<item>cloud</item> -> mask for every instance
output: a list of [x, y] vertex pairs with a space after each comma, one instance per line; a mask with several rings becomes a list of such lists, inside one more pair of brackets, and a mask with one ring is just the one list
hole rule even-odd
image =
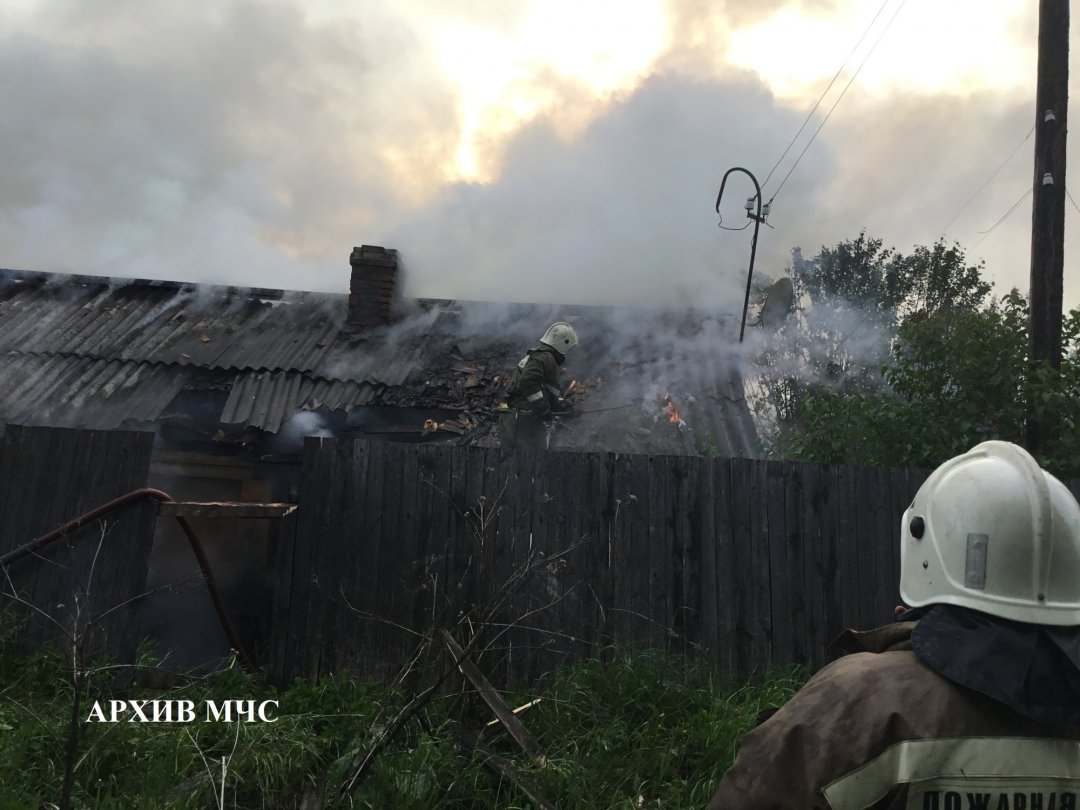
[[229, 2], [215, 5], [213, 14], [177, 13], [175, 3], [96, 3], [92, 17], [81, 3], [55, 1], [43, 4], [30, 22], [6, 33], [0, 42], [0, 72], [21, 79], [0, 84], [0, 136], [5, 144], [5, 180], [0, 186], [0, 239], [6, 265], [106, 273], [137, 269], [135, 275], [174, 275], [206, 281], [208, 276], [287, 276], [289, 263], [319, 269], [333, 257], [334, 279], [296, 278], [288, 286], [342, 286], [349, 246], [385, 212], [406, 204], [414, 187], [432, 179], [455, 145], [453, 97], [447, 86], [417, 78], [433, 74], [406, 28], [374, 13], [368, 23], [308, 24], [297, 7], [281, 3]]
[[[487, 184], [452, 183], [462, 142], [462, 95], [444, 71], [436, 39], [455, 25], [495, 32], [511, 45], [528, 18], [528, 6], [476, 0], [447, 12], [431, 0], [350, 3], [233, 0], [197, 7], [163, 2], [46, 0], [5, 9], [0, 24], [0, 106], [0, 140], [6, 145], [0, 185], [0, 266], [345, 291], [351, 246], [377, 242], [402, 251], [410, 292], [418, 295], [605, 303], [704, 303], [727, 310], [740, 309], [751, 232], [718, 231], [712, 207], [723, 172], [738, 164], [764, 178], [816, 99], [777, 98], [768, 91], [769, 65], [752, 75], [731, 64], [730, 35], [795, 8], [838, 25], [856, 14], [851, 0], [745, 3], [666, 0], [668, 51], [609, 93], [545, 64], [509, 85], [507, 107], [479, 116], [475, 144]], [[1001, 88], [961, 82], [964, 92], [901, 91], [887, 81], [868, 89], [859, 77], [784, 187], [758, 245], [757, 268], [776, 277], [797, 245], [807, 254], [866, 230], [901, 249], [934, 240], [951, 216], [1020, 141], [1033, 120], [1031, 94], [1020, 81]], [[1031, 159], [1027, 146], [951, 226], [949, 234], [971, 249], [1030, 183]], [[1029, 209], [1024, 204], [978, 247], [1000, 285], [1026, 287]], [[888, 67], [888, 49], [932, 62], [905, 33], [921, 12], [908, 4], [866, 70]], [[750, 183], [734, 176], [724, 220], [739, 225]], [[828, 99], [765, 190], [770, 196], [830, 104]], [[1013, 10], [1017, 38], [1028, 42], [1035, 14]], [[535, 100], [536, 115], [516, 115], [511, 100]], [[1080, 294], [1066, 273], [1066, 302]], [[816, 42], [792, 41], [811, 53]]]

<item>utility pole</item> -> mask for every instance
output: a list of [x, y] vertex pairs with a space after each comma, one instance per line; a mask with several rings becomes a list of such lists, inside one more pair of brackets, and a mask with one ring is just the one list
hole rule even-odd
[[[1030, 341], [1031, 357], [1034, 364], [1046, 363], [1056, 369], [1060, 368], [1062, 345], [1063, 273], [1068, 85], [1069, 0], [1039, 0], [1039, 19], [1036, 109], [1036, 122], [1030, 278]], [[1028, 449], [1034, 454], [1039, 453], [1050, 438], [1053, 425], [1029, 419], [1027, 434]]]
[[755, 196], [748, 198], [744, 206], [747, 218], [753, 220], [755, 224], [753, 233], [747, 282], [739, 336], [739, 343], [743, 342], [749, 297], [750, 296], [758, 235], [760, 224], [765, 223], [771, 207], [769, 203], [762, 205], [761, 188], [755, 176], [747, 169], [740, 167], [733, 167], [724, 174], [715, 205], [716, 212], [720, 214], [720, 205], [728, 177], [734, 172], [740, 172], [747, 175], [754, 184]]

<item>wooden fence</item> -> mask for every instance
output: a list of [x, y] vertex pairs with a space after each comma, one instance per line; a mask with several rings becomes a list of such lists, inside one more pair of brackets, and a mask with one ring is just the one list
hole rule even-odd
[[355, 440], [309, 439], [305, 447], [299, 507], [291, 534], [276, 551], [271, 666], [281, 679], [321, 677], [345, 669], [383, 678], [401, 669], [417, 649], [420, 634], [437, 625], [455, 627], [465, 639], [483, 623], [487, 632], [477, 641], [487, 667], [500, 680], [530, 677], [570, 657], [601, 654], [615, 646], [645, 645], [681, 652], [701, 651], [733, 675], [789, 661], [819, 665], [829, 658], [829, 642], [846, 626], [867, 627], [890, 621], [897, 601], [899, 518], [927, 473], [915, 470], [827, 466], [769, 461], [396, 445]]
[[[0, 608], [10, 607], [21, 623], [14, 642], [34, 649], [52, 640], [67, 645], [73, 635], [85, 640], [89, 654], [104, 650], [118, 660], [134, 660], [139, 599], [132, 598], [145, 591], [157, 504], [146, 501], [124, 507], [101, 522], [92, 523], [33, 554], [0, 568]], [[146, 485], [154, 434], [113, 431], [92, 431], [7, 425], [0, 443], [0, 554], [8, 552], [125, 493]]]

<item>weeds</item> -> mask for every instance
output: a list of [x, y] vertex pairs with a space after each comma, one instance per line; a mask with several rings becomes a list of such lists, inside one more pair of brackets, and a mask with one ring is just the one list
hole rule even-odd
[[[533, 766], [511, 740], [495, 737], [490, 747], [539, 784], [555, 806], [573, 808], [671, 808], [704, 806], [760, 709], [785, 702], [801, 683], [803, 673], [781, 672], [735, 687], [703, 667], [659, 654], [640, 653], [610, 662], [585, 661], [548, 676], [540, 689], [511, 692], [507, 699], [516, 706], [542, 693], [543, 699], [522, 716], [549, 756], [546, 768]], [[85, 723], [71, 802], [75, 808], [274, 809], [316, 807], [317, 786], [339, 780], [354, 763], [356, 752], [347, 749], [380, 737], [384, 723], [405, 705], [407, 696], [392, 687], [334, 678], [315, 685], [299, 682], [279, 692], [234, 668], [165, 692], [131, 686], [113, 695], [129, 699], [189, 699], [199, 707], [208, 699], [245, 698], [278, 700], [275, 723], [180, 723]], [[352, 808], [517, 808], [525, 806], [520, 793], [482, 767], [477, 756], [465, 763], [459, 754], [452, 727], [463, 711], [459, 695], [444, 695], [429, 703], [418, 720], [397, 734], [352, 798]], [[65, 739], [70, 709], [69, 664], [59, 652], [21, 660], [0, 648], [0, 810], [49, 807], [56, 799], [64, 775]], [[476, 727], [490, 718], [477, 716]]]

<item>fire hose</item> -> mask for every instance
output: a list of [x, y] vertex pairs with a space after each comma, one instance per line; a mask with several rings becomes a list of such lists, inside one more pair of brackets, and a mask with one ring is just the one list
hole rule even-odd
[[[161, 490], [150, 488], [140, 488], [110, 501], [64, 524], [58, 528], [0, 556], [0, 568], [6, 568], [16, 561], [37, 551], [112, 511], [142, 498], [150, 498], [162, 502], [175, 502], [174, 498]], [[198, 563], [219, 620], [231, 646], [245, 670], [254, 673], [254, 668], [229, 618], [206, 554], [188, 521], [183, 516], [175, 516], [186, 536]]]

